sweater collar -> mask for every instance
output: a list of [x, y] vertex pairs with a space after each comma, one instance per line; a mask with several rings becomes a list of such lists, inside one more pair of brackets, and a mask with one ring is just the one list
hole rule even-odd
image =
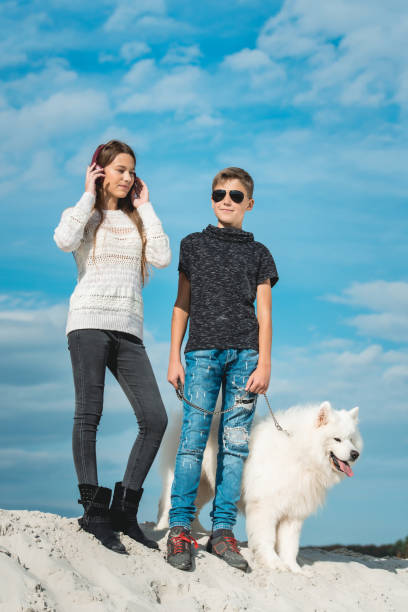
[[125, 213], [124, 212], [124, 211], [120, 209], [102, 209], [102, 213], [104, 216], [115, 217], [115, 216], [118, 217]]
[[234, 228], [219, 228], [210, 224], [203, 230], [203, 234], [209, 237], [223, 240], [231, 242], [252, 242], [254, 238], [253, 234], [240, 229]]

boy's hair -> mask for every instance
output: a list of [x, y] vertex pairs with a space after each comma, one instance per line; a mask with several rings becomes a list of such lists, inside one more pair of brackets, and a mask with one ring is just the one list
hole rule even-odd
[[238, 179], [244, 186], [247, 192], [248, 197], [252, 198], [254, 187], [254, 182], [251, 176], [244, 170], [240, 168], [236, 167], [227, 167], [217, 173], [213, 180], [212, 185], [212, 190], [214, 190], [218, 183], [230, 179]]

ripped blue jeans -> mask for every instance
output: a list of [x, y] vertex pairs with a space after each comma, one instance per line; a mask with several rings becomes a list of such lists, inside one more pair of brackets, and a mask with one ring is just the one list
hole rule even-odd
[[[222, 410], [233, 409], [221, 415], [218, 436], [218, 449], [215, 496], [211, 513], [213, 530], [221, 528], [232, 529], [235, 524], [244, 462], [248, 454], [249, 434], [255, 410], [257, 394], [244, 391], [249, 375], [257, 368], [258, 353], [251, 349], [212, 349], [191, 351], [185, 354], [186, 366], [185, 395], [188, 400], [214, 413], [219, 391], [222, 385]], [[171, 509], [169, 515], [170, 527], [181, 526], [189, 529], [194, 518], [196, 509], [194, 504], [200, 479], [202, 460], [212, 421], [212, 415], [205, 414], [183, 402], [183, 422], [176, 462], [171, 497]]]

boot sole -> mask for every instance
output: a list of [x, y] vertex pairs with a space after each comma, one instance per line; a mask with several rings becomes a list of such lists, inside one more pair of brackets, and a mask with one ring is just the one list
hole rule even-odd
[[106, 543], [94, 533], [86, 528], [86, 526], [83, 526], [81, 519], [78, 519], [78, 522], [82, 530], [86, 533], [93, 536], [100, 544], [109, 550], [118, 554], [121, 554], [128, 555], [128, 552], [124, 546], [122, 545], [123, 549], [115, 549], [114, 547], [110, 546]]
[[152, 550], [159, 550], [159, 547], [156, 542], [152, 541], [152, 544], [148, 543], [148, 542], [137, 539], [130, 535], [125, 532], [122, 533], [134, 541], [143, 545], [143, 546]]

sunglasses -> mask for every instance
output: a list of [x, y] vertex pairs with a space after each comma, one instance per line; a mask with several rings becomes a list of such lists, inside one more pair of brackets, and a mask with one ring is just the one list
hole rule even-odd
[[[232, 201], [236, 203], [241, 203], [244, 199], [245, 195], [242, 191], [238, 190], [230, 190], [229, 195]], [[227, 191], [223, 189], [217, 189], [212, 192], [212, 198], [214, 202], [220, 202], [227, 196]]]

